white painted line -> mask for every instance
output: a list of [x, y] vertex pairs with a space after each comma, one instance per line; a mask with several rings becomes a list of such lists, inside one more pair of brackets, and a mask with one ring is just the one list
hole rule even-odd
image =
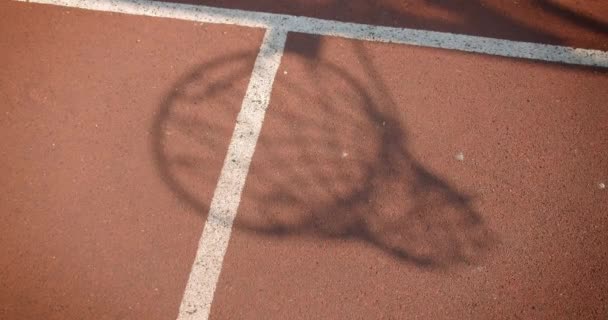
[[200, 240], [199, 245], [179, 311], [178, 320], [208, 319], [215, 289], [221, 271], [223, 260], [229, 241], [233, 222], [235, 218], [251, 161], [269, 102], [273, 83], [278, 69], [287, 35], [287, 31], [276, 28], [271, 28], [267, 31], [255, 62], [251, 78], [242, 105], [218, 182], [211, 202], [209, 214]]
[[90, 0], [17, 0], [37, 3], [57, 5], [93, 10], [114, 12], [127, 14], [171, 18], [209, 23], [228, 24], [264, 28], [281, 28], [287, 31], [372, 41], [395, 43], [463, 51], [509, 57], [556, 62], [570, 64], [595, 66], [608, 68], [608, 52], [597, 50], [514, 41], [466, 35], [402, 28], [385, 27], [325, 20], [313, 18], [218, 8], [204, 6], [157, 2], [146, 0], [110, 0], [106, 1]]

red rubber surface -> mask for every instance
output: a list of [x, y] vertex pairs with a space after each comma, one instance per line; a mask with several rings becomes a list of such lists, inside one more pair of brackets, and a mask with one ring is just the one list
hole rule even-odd
[[[432, 49], [290, 34], [273, 90], [272, 98], [247, 181], [212, 308], [213, 319], [368, 319], [372, 318], [497, 319], [602, 319], [608, 317], [608, 256], [608, 193], [597, 186], [608, 179], [608, 108], [608, 74], [601, 70]], [[0, 91], [0, 222], [0, 319], [175, 319], [208, 207], [262, 37], [263, 30], [95, 12], [4, 1], [0, 6]], [[527, 2], [409, 2], [401, 4], [392, 1], [312, 2], [204, 2], [208, 4], [376, 24], [391, 25], [607, 49], [604, 1], [580, 3], [569, 17]]]
[[[1, 112], [0, 121], [1, 152], [0, 161], [0, 220], [0, 319], [175, 319], [211, 199], [234, 124], [262, 36], [261, 30], [119, 15], [56, 7], [7, 2], [0, 4], [0, 58], [4, 66], [0, 71]], [[222, 94], [213, 96], [203, 104], [194, 97], [201, 88], [179, 84], [188, 74], [204, 82], [207, 76], [227, 76], [214, 70], [201, 74], [196, 71], [201, 63], [226, 58], [228, 53], [242, 53], [243, 58], [222, 70], [245, 75], [232, 81]], [[193, 207], [170, 190], [171, 178], [185, 185], [197, 184], [196, 195], [199, 207]], [[200, 119], [213, 122], [211, 144], [203, 146], [197, 142], [199, 132], [190, 131], [184, 118], [193, 123]], [[164, 100], [180, 101], [169, 111]], [[188, 173], [197, 170], [196, 182]]]
[[[601, 150], [608, 150], [607, 73], [592, 70], [431, 49], [295, 35], [289, 37], [264, 127], [258, 144], [212, 308], [212, 318], [327, 319], [429, 319], [598, 318], [607, 317], [608, 267], [608, 226], [606, 192], [597, 188], [596, 182], [608, 172], [608, 161]], [[315, 59], [308, 58], [307, 52], [316, 41], [323, 44]], [[454, 159], [462, 151], [465, 161]]]

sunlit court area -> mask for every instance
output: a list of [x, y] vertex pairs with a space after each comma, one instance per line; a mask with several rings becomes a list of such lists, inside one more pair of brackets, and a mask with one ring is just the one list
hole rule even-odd
[[7, 0], [0, 3], [0, 277], [0, 319], [608, 319], [608, 2], [564, 0], [509, 1], [235, 0]]

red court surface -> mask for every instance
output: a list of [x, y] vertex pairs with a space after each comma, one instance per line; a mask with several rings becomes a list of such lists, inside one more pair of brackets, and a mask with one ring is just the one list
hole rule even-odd
[[[289, 33], [246, 181], [211, 304], [210, 319], [603, 319], [608, 317], [608, 191], [604, 188], [608, 180], [608, 72], [602, 69], [429, 48]], [[179, 314], [199, 242], [225, 160], [228, 148], [239, 138], [232, 135], [248, 89], [264, 33], [262, 29], [129, 15], [27, 3], [0, 3], [0, 98], [0, 178], [0, 319], [175, 319]], [[581, 5], [573, 1], [527, 3], [495, 1], [449, 2], [341, 1], [281, 2], [197, 1], [202, 4], [382, 25], [415, 28], [608, 50], [607, 6], [601, 1]]]
[[[608, 222], [606, 194], [594, 185], [599, 176], [608, 172], [608, 163], [598, 150], [608, 150], [607, 101], [608, 78], [605, 73], [571, 67], [404, 46], [295, 35], [289, 38], [260, 140], [258, 144], [213, 305], [211, 318], [424, 319], [600, 318], [606, 315]], [[313, 59], [307, 55], [312, 43], [321, 42], [321, 49]], [[454, 159], [462, 151], [464, 161]]]
[[[0, 319], [168, 319], [175, 318], [203, 226], [205, 209], [192, 207], [174, 194], [169, 186], [174, 179], [184, 185], [196, 183], [196, 198], [209, 203], [218, 177], [234, 123], [263, 33], [259, 30], [128, 16], [8, 2], [1, 5], [2, 39], [11, 48], [0, 53], [5, 66], [0, 72], [0, 83], [3, 101], [0, 134], [2, 138], [0, 209], [3, 230], [0, 234]], [[205, 108], [197, 108], [199, 88], [187, 84], [189, 80], [206, 76], [225, 77], [236, 74], [222, 92], [205, 101]], [[205, 74], [200, 73], [200, 64], [230, 57], [230, 52], [242, 58], [219, 71], [207, 69]], [[214, 132], [204, 149], [197, 142], [200, 133], [188, 126], [202, 120], [211, 122], [206, 129]], [[163, 100], [179, 101], [169, 110], [163, 107]], [[187, 172], [197, 169], [196, 182]]]

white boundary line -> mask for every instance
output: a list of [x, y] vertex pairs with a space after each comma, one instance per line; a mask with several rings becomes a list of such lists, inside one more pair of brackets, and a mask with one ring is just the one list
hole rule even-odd
[[382, 42], [386, 42], [456, 50], [502, 56], [591, 66], [608, 67], [608, 52], [559, 46], [496, 39], [439, 32], [349, 23], [302, 17], [199, 6], [139, 0], [16, 0], [26, 2], [65, 6], [91, 10], [157, 17], [161, 17], [220, 24], [228, 24], [267, 29], [250, 80], [211, 203], [209, 212], [179, 310], [178, 320], [197, 320], [208, 319], [214, 294], [229, 241], [233, 222], [236, 216], [242, 192], [269, 102], [273, 82], [280, 63], [288, 31]]
[[205, 6], [157, 2], [145, 0], [16, 0], [37, 3], [74, 7], [84, 9], [138, 15], [179, 19], [210, 23], [235, 25], [264, 28], [280, 28], [287, 31], [372, 41], [406, 44], [427, 47], [448, 49], [501, 56], [608, 68], [608, 52], [603, 51], [507, 40], [431, 31], [388, 27], [342, 22], [295, 16], [217, 8]]
[[285, 30], [269, 28], [266, 33], [254, 66], [252, 74], [229, 146], [228, 150], [212, 200], [207, 220], [200, 240], [199, 245], [179, 311], [178, 320], [208, 319], [215, 289], [221, 271], [223, 260], [229, 241], [232, 225], [235, 218], [251, 161], [269, 102], [273, 82], [280, 63], [287, 34]]

